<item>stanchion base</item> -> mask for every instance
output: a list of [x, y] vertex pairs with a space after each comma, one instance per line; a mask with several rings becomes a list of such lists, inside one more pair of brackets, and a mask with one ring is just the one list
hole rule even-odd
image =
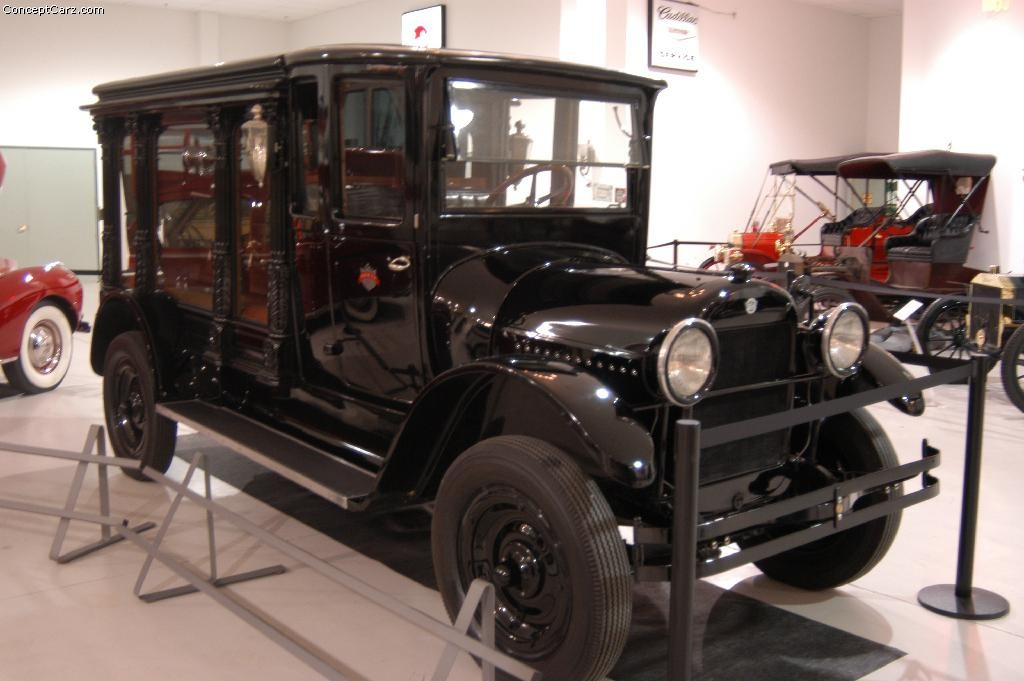
[[1009, 602], [998, 594], [979, 588], [972, 588], [970, 597], [958, 597], [955, 592], [955, 584], [941, 584], [926, 587], [918, 593], [918, 601], [925, 608], [939, 614], [959, 619], [976, 620], [996, 619], [1005, 616], [1009, 611]]

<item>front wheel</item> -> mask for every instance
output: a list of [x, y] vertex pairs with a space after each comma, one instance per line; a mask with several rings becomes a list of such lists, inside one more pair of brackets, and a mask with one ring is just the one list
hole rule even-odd
[[447, 611], [454, 621], [470, 583], [477, 577], [492, 582], [496, 590], [496, 627], [499, 648], [541, 671], [544, 677], [561, 681], [598, 681], [610, 671], [622, 651], [630, 625], [632, 602], [629, 564], [615, 518], [598, 486], [564, 453], [547, 443], [528, 437], [497, 437], [478, 443], [461, 455], [445, 474], [437, 496], [432, 529], [432, 551], [436, 576]]
[[[156, 381], [143, 334], [136, 330], [118, 335], [110, 344], [106, 352], [103, 369], [104, 414], [110, 440], [116, 456], [140, 460], [142, 464], [162, 472], [166, 471], [173, 457], [176, 441], [177, 423], [156, 413]], [[134, 479], [146, 481], [147, 477], [138, 470], [123, 468], [123, 472]]]
[[[926, 308], [918, 322], [917, 331], [923, 353], [928, 356], [965, 360], [969, 359], [970, 351], [967, 335], [967, 322], [968, 304], [960, 301], [943, 299], [937, 299]], [[929, 367], [929, 373], [935, 373], [940, 370]], [[967, 382], [963, 379], [960, 383]]]
[[[756, 566], [766, 575], [780, 582], [803, 589], [818, 590], [833, 588], [855, 580], [867, 573], [883, 558], [891, 545], [900, 525], [901, 512], [893, 513], [811, 543], [756, 562]], [[888, 438], [876, 420], [863, 409], [828, 418], [822, 425], [819, 442], [818, 464], [827, 469], [835, 479], [842, 479], [848, 474], [864, 474], [899, 465], [898, 459]], [[895, 485], [888, 494], [877, 492], [858, 499], [854, 505], [854, 510], [872, 502], [900, 495], [902, 487]]]
[[41, 393], [56, 388], [66, 375], [71, 363], [72, 351], [72, 329], [67, 316], [55, 305], [45, 302], [38, 305], [30, 314], [23, 328], [17, 360], [3, 365], [4, 374], [13, 387], [23, 392], [31, 394]]
[[1001, 375], [1005, 392], [1013, 404], [1024, 413], [1024, 326], [1020, 326], [1011, 336], [1005, 345], [1002, 355]]

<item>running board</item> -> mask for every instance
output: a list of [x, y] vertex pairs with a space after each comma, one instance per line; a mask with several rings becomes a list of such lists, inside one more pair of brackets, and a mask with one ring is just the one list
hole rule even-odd
[[344, 508], [358, 505], [375, 488], [376, 476], [307, 443], [282, 433], [234, 411], [197, 400], [188, 400], [156, 404], [156, 410], [160, 415], [194, 429], [212, 440], [328, 500]]

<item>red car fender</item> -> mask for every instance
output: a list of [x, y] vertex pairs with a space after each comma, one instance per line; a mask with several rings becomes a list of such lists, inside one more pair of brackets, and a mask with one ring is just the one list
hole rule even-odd
[[24, 325], [33, 308], [44, 298], [57, 298], [64, 302], [63, 308], [67, 312], [73, 312], [71, 323], [72, 330], [76, 329], [81, 316], [83, 293], [82, 285], [75, 274], [59, 263], [18, 269], [0, 275], [0, 362], [17, 358]]

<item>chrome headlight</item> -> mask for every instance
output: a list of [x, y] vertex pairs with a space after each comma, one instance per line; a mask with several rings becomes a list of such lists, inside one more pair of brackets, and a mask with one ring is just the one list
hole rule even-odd
[[658, 357], [658, 378], [662, 393], [670, 401], [681, 406], [689, 406], [700, 400], [713, 380], [718, 362], [718, 348], [717, 337], [711, 325], [702, 319], [690, 318], [675, 325], [668, 333], [659, 350]]
[[824, 324], [821, 334], [821, 355], [826, 368], [833, 374], [841, 378], [851, 375], [855, 370], [867, 347], [868, 341], [868, 320], [867, 313], [859, 304], [847, 302], [839, 305], [824, 315]]

